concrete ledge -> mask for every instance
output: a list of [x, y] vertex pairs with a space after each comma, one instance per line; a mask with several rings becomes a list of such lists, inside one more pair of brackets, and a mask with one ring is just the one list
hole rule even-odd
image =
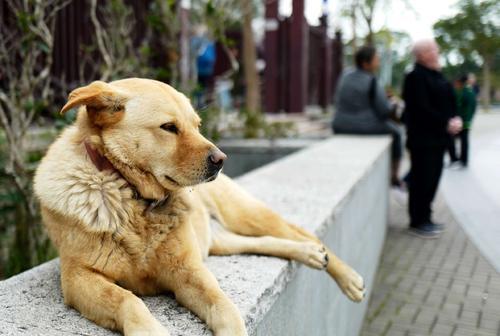
[[[361, 273], [371, 289], [384, 238], [387, 219], [389, 163], [388, 138], [364, 138], [336, 136], [267, 165], [237, 179], [239, 183], [288, 219], [316, 233], [341, 257]], [[240, 309], [251, 335], [358, 335], [368, 300], [361, 304], [351, 303], [342, 295], [334, 282], [323, 272], [316, 271], [296, 263], [269, 257], [243, 255], [226, 257], [210, 257], [206, 262], [217, 278], [222, 288]], [[99, 327], [80, 316], [78, 312], [64, 306], [60, 290], [58, 260], [54, 260], [0, 283], [0, 335], [109, 335], [113, 333]], [[203, 323], [169, 296], [143, 298], [149, 308], [173, 335], [211, 335]]]

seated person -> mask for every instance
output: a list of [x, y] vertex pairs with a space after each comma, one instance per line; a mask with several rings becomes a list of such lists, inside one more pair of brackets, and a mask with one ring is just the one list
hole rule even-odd
[[377, 84], [375, 73], [379, 67], [380, 60], [375, 48], [368, 45], [359, 49], [355, 55], [356, 68], [346, 71], [341, 78], [336, 91], [335, 99], [336, 111], [333, 122], [333, 129], [336, 134], [354, 134], [369, 135], [390, 134], [393, 138], [391, 150], [392, 154], [391, 182], [393, 186], [400, 186], [399, 173], [399, 167], [402, 155], [402, 137], [400, 128], [389, 118], [397, 106], [389, 102], [382, 87]]

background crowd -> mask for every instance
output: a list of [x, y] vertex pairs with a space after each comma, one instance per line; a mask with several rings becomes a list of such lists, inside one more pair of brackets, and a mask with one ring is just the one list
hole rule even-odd
[[[431, 204], [434, 199], [442, 172], [445, 151], [448, 149], [450, 156], [450, 165], [460, 164], [465, 169], [468, 161], [468, 135], [476, 108], [478, 88], [475, 84], [474, 75], [464, 74], [454, 80], [453, 84], [442, 74], [439, 56], [439, 46], [433, 39], [416, 41], [412, 50], [415, 62], [413, 69], [405, 77], [402, 92], [402, 100], [395, 99], [391, 92], [384, 93], [384, 89], [377, 83], [376, 73], [379, 67], [380, 59], [374, 47], [365, 45], [355, 53], [356, 68], [346, 71], [339, 83], [336, 94], [336, 112], [333, 122], [334, 133], [363, 134], [388, 134], [392, 136], [392, 163], [391, 178], [392, 185], [409, 191], [409, 202], [410, 232], [424, 238], [436, 238], [444, 229], [444, 225], [433, 222], [431, 215]], [[411, 169], [401, 182], [399, 168], [403, 153], [402, 149], [403, 133], [402, 124], [406, 130], [406, 146], [410, 155]], [[456, 153], [455, 138], [460, 138], [461, 145], [460, 154]], [[397, 111], [403, 111], [400, 116]]]

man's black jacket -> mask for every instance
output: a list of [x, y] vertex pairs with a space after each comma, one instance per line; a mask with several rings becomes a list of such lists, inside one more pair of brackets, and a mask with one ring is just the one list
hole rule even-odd
[[449, 140], [449, 135], [447, 131], [448, 120], [456, 115], [456, 102], [453, 88], [449, 82], [444, 77], [441, 72], [429, 69], [417, 63], [412, 71], [405, 78], [403, 90], [403, 97], [406, 106], [403, 118], [407, 128], [407, 145], [409, 149], [413, 148], [435, 146], [446, 146]]

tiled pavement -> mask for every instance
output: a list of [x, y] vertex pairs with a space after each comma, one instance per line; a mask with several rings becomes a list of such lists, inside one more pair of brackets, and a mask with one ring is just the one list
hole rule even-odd
[[499, 177], [500, 155], [500, 107], [488, 113], [479, 113], [475, 118], [471, 136], [470, 162], [467, 169], [447, 169], [440, 186], [445, 199], [454, 216], [459, 219], [462, 227], [490, 263], [500, 272], [500, 181]]
[[398, 203], [393, 195], [391, 205], [389, 229], [378, 272], [361, 336], [411, 336], [415, 335], [456, 336], [500, 336], [500, 274], [487, 262], [454, 219], [442, 198], [438, 197], [434, 207], [436, 221], [446, 224], [447, 230], [439, 240], [424, 240], [409, 235], [406, 230], [407, 222], [406, 207], [400, 198]]

